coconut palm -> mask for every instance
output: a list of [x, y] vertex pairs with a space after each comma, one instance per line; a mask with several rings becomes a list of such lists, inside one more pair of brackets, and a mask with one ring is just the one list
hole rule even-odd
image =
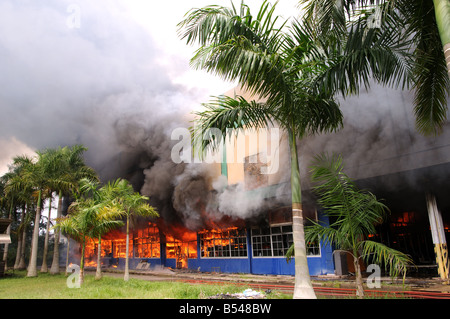
[[[382, 37], [394, 39], [393, 45], [402, 47], [403, 52], [411, 52], [411, 72], [407, 73], [408, 79], [412, 84], [415, 96], [414, 103], [417, 129], [424, 134], [436, 134], [440, 132], [447, 120], [448, 98], [450, 91], [450, 6], [448, 0], [396, 0], [392, 1], [382, 0], [300, 0], [301, 4], [305, 5], [306, 13], [306, 19], [315, 26], [320, 36], [333, 34], [339, 43], [348, 29], [363, 28]], [[355, 60], [359, 64], [364, 65], [363, 60], [355, 57], [351, 64], [336, 64], [335, 71], [327, 75], [331, 80], [333, 76], [340, 77], [345, 77], [350, 80], [359, 78], [354, 76], [350, 67], [355, 65]], [[399, 75], [393, 75], [399, 79]]]
[[333, 244], [339, 250], [343, 250], [352, 256], [356, 275], [357, 296], [362, 298], [364, 294], [360, 263], [360, 259], [385, 265], [392, 276], [396, 276], [400, 273], [406, 274], [407, 266], [413, 262], [410, 257], [385, 245], [367, 239], [369, 235], [376, 234], [376, 225], [381, 224], [388, 211], [387, 207], [368, 191], [360, 190], [355, 184], [344, 172], [344, 165], [340, 156], [317, 155], [314, 159], [311, 170], [311, 179], [314, 184], [313, 191], [318, 197], [318, 203], [324, 210], [325, 215], [333, 217], [335, 221], [327, 225], [312, 221], [313, 226], [306, 226], [306, 241], [313, 241], [318, 238], [326, 243]]
[[104, 186], [102, 194], [106, 199], [110, 199], [113, 203], [111, 210], [120, 212], [120, 214], [126, 218], [126, 253], [124, 277], [125, 282], [129, 280], [129, 232], [131, 219], [136, 216], [147, 217], [157, 217], [159, 216], [155, 208], [149, 205], [148, 202], [149, 198], [134, 191], [132, 186], [126, 179], [118, 179], [111, 182]]

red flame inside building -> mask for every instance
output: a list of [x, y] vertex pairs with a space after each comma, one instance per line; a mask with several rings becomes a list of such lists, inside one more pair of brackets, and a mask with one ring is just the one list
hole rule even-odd
[[[168, 226], [163, 223], [148, 222], [129, 234], [129, 258], [162, 258], [161, 249], [164, 249], [165, 258], [171, 258], [176, 259], [176, 268], [187, 268], [188, 259], [195, 259], [198, 255], [198, 239], [202, 244], [201, 253], [202, 257], [222, 257], [242, 256], [242, 251], [246, 251], [245, 230], [236, 226], [227, 225], [227, 227], [223, 228], [216, 224], [212, 224], [213, 228], [204, 229], [198, 232], [192, 231], [181, 225], [172, 225]], [[119, 230], [115, 230], [102, 237], [101, 244], [101, 257], [126, 258], [126, 233]], [[97, 266], [98, 240], [88, 240], [86, 244], [85, 253], [85, 264], [88, 268]]]

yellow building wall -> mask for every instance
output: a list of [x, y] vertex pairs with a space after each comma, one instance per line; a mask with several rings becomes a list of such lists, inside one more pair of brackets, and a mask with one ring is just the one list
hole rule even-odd
[[[245, 131], [226, 139], [225, 146], [227, 157], [227, 168], [228, 184], [244, 183], [245, 179], [245, 173], [244, 166], [245, 158], [259, 154], [266, 154], [271, 158], [279, 161], [279, 165], [269, 165], [268, 168], [272, 167], [272, 171], [269, 170], [267, 176], [267, 185], [271, 185], [279, 183], [284, 177], [282, 166], [286, 166], [286, 162], [283, 158], [283, 154], [286, 154], [288, 144], [282, 130], [279, 130], [279, 139], [273, 140], [268, 136], [267, 131], [264, 134], [253, 129], [247, 129]], [[240, 87], [237, 87], [225, 93], [226, 96], [235, 97], [239, 95], [250, 101], [250, 100], [255, 99]], [[221, 175], [221, 166], [219, 163], [214, 171]], [[274, 151], [276, 154], [269, 154]]]

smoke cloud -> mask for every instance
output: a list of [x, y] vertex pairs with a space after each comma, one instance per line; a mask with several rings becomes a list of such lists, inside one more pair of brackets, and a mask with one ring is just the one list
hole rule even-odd
[[[149, 32], [132, 18], [123, 2], [117, 0], [99, 3], [83, 0], [77, 2], [49, 0], [44, 3], [29, 1], [8, 1], [0, 3], [0, 99], [2, 114], [0, 118], [0, 143], [3, 147], [0, 162], [5, 166], [13, 156], [41, 149], [65, 145], [82, 144], [89, 148], [85, 161], [98, 172], [102, 181], [121, 177], [129, 179], [137, 190], [149, 196], [164, 218], [184, 222], [197, 228], [195, 194], [205, 194], [209, 180], [206, 173], [196, 174], [184, 164], [174, 164], [169, 156], [173, 142], [170, 137], [173, 128], [190, 126], [190, 113], [211, 95], [224, 92], [210, 92], [204, 83], [181, 84], [177, 78], [189, 76], [189, 60], [171, 51], [170, 41], [164, 49], [154, 40]], [[175, 19], [166, 38], [176, 37], [176, 23], [192, 6], [185, 3], [179, 10], [184, 10]], [[157, 5], [148, 10], [149, 19], [161, 20]], [[166, 31], [163, 25], [157, 37], [163, 36]]]
[[[206, 226], [209, 221], [220, 222], [225, 218], [234, 219], [255, 217], [261, 206], [268, 207], [264, 193], [253, 192], [251, 197], [245, 196], [243, 183], [225, 188], [224, 180], [216, 178], [211, 165], [175, 163], [171, 159], [171, 150], [176, 141], [171, 141], [171, 133], [174, 128], [190, 126], [190, 113], [212, 95], [222, 94], [227, 90], [210, 92], [198, 82], [182, 84], [180, 79], [186, 78], [189, 71], [188, 59], [184, 60], [169, 49], [163, 49], [147, 30], [131, 18], [124, 3], [120, 1], [97, 2], [82, 0], [76, 2], [51, 0], [45, 2], [4, 0], [0, 4], [0, 104], [2, 114], [0, 121], [0, 145], [2, 149], [0, 163], [4, 165], [13, 154], [62, 145], [83, 144], [89, 148], [86, 158], [87, 163], [98, 171], [103, 181], [119, 177], [130, 179], [136, 190], [149, 197], [167, 223], [178, 223], [195, 230]], [[345, 128], [336, 134], [326, 134], [307, 138], [299, 143], [301, 171], [304, 175], [303, 182], [307, 184], [308, 167], [313, 155], [324, 151], [342, 153], [351, 177], [362, 178], [450, 162], [448, 141], [450, 137], [447, 126], [442, 136], [427, 139], [416, 133], [412, 113], [412, 102], [410, 94], [373, 86], [366, 94], [342, 101], [345, 118]], [[289, 171], [285, 170], [275, 194], [285, 196], [288, 191]], [[280, 171], [289, 164], [286, 140], [282, 140], [284, 150], [280, 152]], [[156, 8], [148, 11], [150, 20], [167, 13]], [[175, 23], [194, 5], [182, 3], [186, 6], [170, 29], [175, 32]], [[158, 36], [159, 40], [164, 37], [162, 26]]]
[[[448, 142], [450, 138], [449, 121], [445, 125], [442, 134], [437, 136], [424, 136], [416, 130], [413, 108], [413, 93], [408, 91], [401, 91], [372, 84], [369, 90], [363, 92], [359, 95], [340, 100], [341, 105], [344, 116], [344, 126], [339, 132], [331, 134], [322, 134], [306, 138], [299, 143], [301, 169], [304, 174], [303, 182], [305, 188], [309, 188], [308, 170], [314, 155], [322, 152], [342, 154], [347, 174], [354, 179], [365, 179], [417, 170], [450, 162], [450, 146]], [[382, 187], [389, 187], [392, 192], [400, 186], [408, 185], [413, 188], [420, 187], [421, 180], [417, 174], [410, 174], [408, 178], [392, 179]], [[450, 172], [446, 171], [439, 177], [443, 180]], [[439, 176], [435, 176], [437, 182]]]

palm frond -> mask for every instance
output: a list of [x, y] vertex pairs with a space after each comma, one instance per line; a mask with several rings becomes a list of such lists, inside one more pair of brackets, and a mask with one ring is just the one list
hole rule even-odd
[[[338, 90], [344, 94], [358, 94], [361, 84], [367, 88], [372, 78], [382, 84], [405, 89], [412, 87], [414, 94], [414, 112], [418, 131], [425, 135], [435, 135], [440, 133], [447, 120], [448, 100], [450, 93], [450, 81], [440, 38], [433, 1], [413, 0], [380, 0], [301, 0], [307, 9], [306, 20], [314, 25], [318, 32], [318, 42], [324, 37], [326, 31], [339, 42], [332, 43], [328, 42], [325, 51], [329, 56], [328, 65], [313, 83], [320, 90]], [[337, 25], [336, 12], [347, 12], [345, 17], [348, 33], [333, 33], [332, 25]], [[376, 27], [368, 26], [373, 20], [375, 11], [379, 20]], [[339, 6], [344, 7], [343, 11], [335, 10]], [[343, 53], [333, 56], [332, 51]], [[346, 45], [340, 47], [340, 42]]]
[[[194, 145], [200, 146], [198, 152], [202, 153], [208, 150], [216, 150], [226, 137], [227, 133], [231, 134], [251, 128], [265, 128], [274, 123], [274, 115], [270, 106], [265, 103], [259, 103], [253, 100], [248, 102], [243, 96], [237, 96], [233, 98], [226, 96], [218, 96], [208, 103], [204, 104], [205, 110], [200, 112], [195, 113], [197, 117], [193, 127], [191, 127], [191, 132], [193, 137]], [[219, 137], [210, 130], [217, 129], [221, 132]]]
[[201, 9], [195, 9], [189, 12], [187, 18], [178, 25], [181, 37], [187, 39], [187, 43], [199, 42], [200, 46], [191, 61], [192, 66], [217, 75], [226, 80], [236, 80], [246, 85], [248, 90], [261, 96], [276, 95], [286, 91], [287, 86], [283, 77], [283, 69], [279, 54], [279, 50], [284, 39], [283, 27], [286, 22], [281, 23], [280, 27], [275, 27], [278, 22], [278, 17], [273, 15], [276, 5], [271, 6], [269, 2], [265, 1], [256, 16], [252, 15], [249, 8], [242, 1], [240, 11], [223, 7], [212, 6]]
[[435, 16], [433, 2], [421, 1], [412, 1], [404, 5], [402, 12], [405, 17], [409, 22], [406, 31], [408, 35], [412, 37], [414, 44], [414, 67], [413, 71], [414, 89], [415, 96], [414, 101], [414, 112], [416, 116], [416, 125], [419, 131], [426, 135], [435, 135], [440, 133], [447, 119], [448, 103], [448, 98], [450, 94], [450, 77], [448, 76], [446, 64]]
[[[293, 128], [297, 136], [301, 138], [307, 135], [313, 135], [317, 133], [332, 132], [339, 130], [343, 124], [343, 115], [340, 109], [340, 105], [332, 98], [325, 96], [308, 94], [307, 92], [303, 91], [297, 94], [290, 108], [286, 108], [282, 107], [278, 108], [277, 113], [279, 122], [286, 128], [288, 127]], [[290, 126], [283, 124], [287, 122]]]
[[344, 172], [344, 167], [341, 156], [333, 155], [331, 157], [326, 154], [321, 154], [316, 156], [311, 167], [311, 179], [314, 184], [313, 190], [319, 197], [318, 202], [325, 210], [325, 215], [334, 216], [344, 221], [340, 227], [345, 227], [341, 230], [344, 232], [348, 231], [358, 236], [366, 236], [375, 232], [375, 225], [381, 223], [388, 209], [384, 204], [377, 199], [375, 195], [368, 191], [360, 190], [355, 184]]
[[385, 270], [389, 270], [390, 276], [397, 277], [401, 273], [405, 274], [407, 270], [408, 266], [413, 264], [412, 260], [409, 256], [405, 254], [380, 243], [368, 240], [360, 242], [360, 246], [362, 250], [362, 257], [368, 262], [373, 262], [379, 265], [384, 265]]

